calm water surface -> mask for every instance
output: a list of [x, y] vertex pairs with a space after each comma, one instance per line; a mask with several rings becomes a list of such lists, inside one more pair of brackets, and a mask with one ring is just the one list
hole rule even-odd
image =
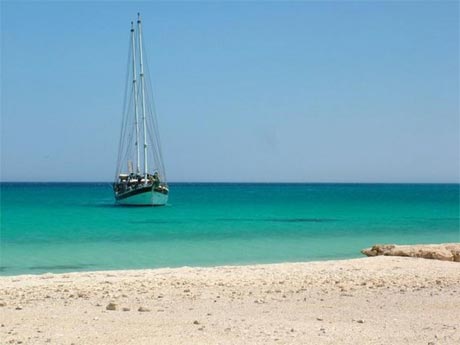
[[162, 207], [114, 207], [111, 185], [107, 183], [77, 184], [58, 184], [36, 183], [23, 184], [3, 183], [1, 187], [0, 275], [31, 273], [188, 266], [204, 266], [228, 264], [243, 264], [335, 259], [361, 257], [360, 250], [376, 243], [435, 243], [460, 241], [459, 184], [307, 184], [170, 184], [171, 192], [168, 206]]

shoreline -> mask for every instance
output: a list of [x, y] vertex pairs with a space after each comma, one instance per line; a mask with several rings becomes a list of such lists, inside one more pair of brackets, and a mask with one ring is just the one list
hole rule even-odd
[[0, 274], [0, 281], [4, 278], [15, 278], [28, 277], [35, 278], [43, 276], [64, 275], [95, 274], [103, 273], [108, 274], [115, 273], [146, 272], [168, 270], [195, 269], [207, 269], [230, 268], [234, 268], [252, 266], [263, 266], [299, 264], [348, 261], [363, 259], [364, 257], [362, 254], [355, 257], [336, 258], [318, 259], [314, 259], [306, 261], [286, 261], [282, 262], [252, 263], [251, 262], [247, 263], [221, 264], [197, 265], [167, 266], [163, 267], [141, 268], [124, 268], [85, 270], [56, 272], [46, 271], [36, 273]]
[[449, 243], [429, 244], [411, 244], [407, 245], [389, 244], [378, 244], [371, 247], [362, 249], [361, 254], [354, 257], [317, 259], [305, 261], [294, 261], [263, 263], [241, 263], [220, 265], [190, 266], [157, 267], [149, 268], [104, 269], [56, 272], [25, 273], [13, 274], [0, 274], [0, 278], [28, 276], [34, 277], [53, 274], [57, 275], [62, 274], [104, 273], [115, 272], [144, 271], [160, 270], [164, 269], [169, 270], [174, 270], [184, 268], [201, 269], [227, 267], [238, 267], [268, 265], [293, 264], [304, 264], [308, 263], [344, 261], [362, 259], [364, 255], [368, 257], [381, 256], [409, 257], [436, 260], [460, 262], [460, 242], [453, 242]]
[[460, 263], [416, 258], [378, 256], [356, 259], [234, 266], [163, 268], [143, 270], [99, 271], [35, 275], [0, 276], [0, 308], [1, 320], [0, 335], [6, 344], [130, 344], [302, 344], [306, 343], [323, 344], [380, 344], [384, 342], [403, 344], [455, 344], [460, 342], [460, 329], [456, 320], [460, 319]]

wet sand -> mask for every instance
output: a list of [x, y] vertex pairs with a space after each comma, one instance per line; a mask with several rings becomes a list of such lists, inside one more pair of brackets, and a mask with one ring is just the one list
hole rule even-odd
[[0, 278], [0, 344], [262, 344], [460, 344], [460, 263], [413, 258], [379, 257], [351, 260], [205, 268], [190, 268], [72, 273], [64, 274], [26, 275]]

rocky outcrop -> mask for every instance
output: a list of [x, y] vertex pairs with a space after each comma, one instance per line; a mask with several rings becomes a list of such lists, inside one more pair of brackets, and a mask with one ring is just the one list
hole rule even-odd
[[450, 243], [446, 244], [415, 245], [397, 245], [391, 244], [375, 245], [369, 248], [364, 249], [360, 252], [368, 256], [377, 256], [381, 255], [388, 256], [416, 257], [446, 261], [451, 261], [460, 262], [460, 243]]

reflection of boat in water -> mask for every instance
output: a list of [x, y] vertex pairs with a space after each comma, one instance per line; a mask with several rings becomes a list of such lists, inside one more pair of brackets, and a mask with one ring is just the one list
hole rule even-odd
[[[132, 22], [131, 24], [128, 79], [126, 89], [121, 133], [119, 147], [116, 177], [113, 187], [117, 204], [126, 205], [165, 205], [168, 199], [169, 190], [165, 177], [165, 173], [161, 150], [158, 130], [152, 96], [146, 86], [146, 81], [150, 87], [148, 75], [144, 70], [144, 64], [142, 30], [140, 16], [138, 13], [137, 29], [136, 31]], [[139, 144], [141, 135], [143, 139], [143, 152], [142, 159]], [[141, 71], [138, 77], [136, 70], [137, 63]], [[137, 52], [140, 53], [137, 59]]]

